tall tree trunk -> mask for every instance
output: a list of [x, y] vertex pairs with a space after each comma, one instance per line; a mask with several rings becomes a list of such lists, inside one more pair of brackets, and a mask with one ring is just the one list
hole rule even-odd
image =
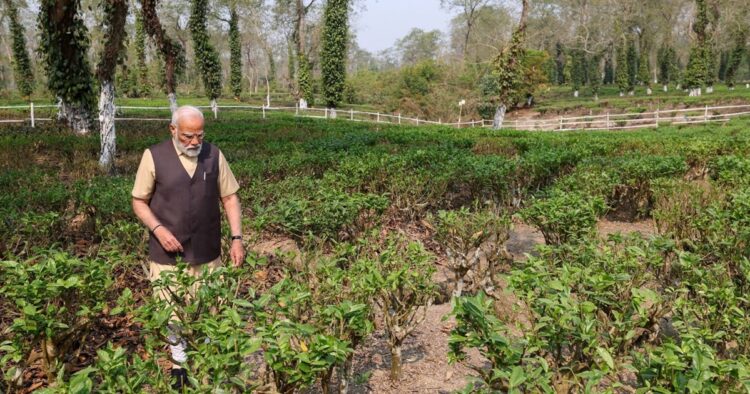
[[125, 25], [128, 8], [128, 0], [104, 0], [103, 5], [105, 14], [104, 27], [104, 32], [106, 39], [97, 68], [97, 73], [100, 83], [99, 116], [100, 125], [101, 147], [99, 162], [100, 168], [107, 173], [112, 173], [114, 169], [114, 160], [116, 149], [115, 110], [115, 88], [113, 82], [120, 53], [124, 50]]
[[172, 113], [173, 113], [177, 110], [178, 106], [177, 98], [175, 93], [173, 92], [168, 94], [169, 106]]
[[465, 61], [468, 51], [468, 45], [472, 24], [470, 20], [471, 19], [467, 20], [467, 29], [464, 36], [464, 40], [462, 50], [462, 57], [464, 61]]
[[215, 118], [217, 117], [218, 110], [218, 106], [216, 98], [212, 98], [210, 101], [210, 106]]
[[316, 0], [310, 0], [309, 4], [305, 5], [303, 0], [296, 0], [295, 30], [293, 36], [296, 52], [297, 65], [295, 77], [296, 81], [293, 94], [299, 103], [299, 108], [307, 108], [309, 97], [305, 96], [310, 94], [306, 90], [309, 86], [309, 81], [300, 81], [301, 77], [305, 79], [305, 75], [309, 79], [309, 62], [304, 48], [305, 44], [305, 18], [309, 9]]
[[156, 10], [156, 0], [141, 0], [141, 12], [143, 13], [144, 25], [148, 34], [154, 39], [161, 55], [164, 59], [165, 90], [170, 102], [170, 107], [174, 113], [177, 107], [176, 100], [176, 88], [177, 78], [183, 70], [184, 60], [184, 51], [182, 46], [168, 36], [159, 19]]
[[76, 0], [41, 0], [38, 24], [40, 28], [40, 47], [47, 74], [47, 84], [49, 89], [60, 100], [60, 109], [57, 119], [64, 119], [77, 135], [88, 134], [91, 130], [92, 114], [94, 110], [96, 97], [93, 87], [94, 83], [87, 54], [89, 47], [88, 32], [80, 13], [80, 2]]
[[109, 79], [108, 81], [102, 81], [99, 103], [100, 139], [101, 150], [99, 161], [99, 165], [102, 170], [107, 173], [112, 173], [114, 169], [114, 159], [116, 151], [116, 140], [115, 117], [116, 108], [114, 103], [115, 95], [114, 83]]
[[74, 132], [79, 135], [86, 135], [90, 132], [92, 127], [91, 120], [91, 115], [88, 109], [83, 106], [72, 103], [68, 103], [58, 97], [59, 112], [58, 110], [58, 120], [65, 121]]
[[493, 129], [498, 129], [502, 128], [507, 108], [505, 104], [500, 104], [496, 109], [496, 111], [493, 120]]

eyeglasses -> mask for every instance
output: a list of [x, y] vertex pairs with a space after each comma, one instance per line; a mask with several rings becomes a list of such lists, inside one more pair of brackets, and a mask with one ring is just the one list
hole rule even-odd
[[179, 137], [182, 141], [189, 142], [190, 142], [195, 139], [199, 142], [202, 142], [204, 136], [203, 132], [198, 134], [180, 134]]

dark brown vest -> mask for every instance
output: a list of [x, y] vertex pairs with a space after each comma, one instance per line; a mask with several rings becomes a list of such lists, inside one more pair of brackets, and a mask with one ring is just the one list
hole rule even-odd
[[203, 142], [196, 170], [192, 179], [181, 163], [172, 140], [169, 139], [150, 147], [155, 167], [155, 188], [149, 204], [152, 211], [161, 224], [170, 230], [183, 247], [184, 253], [170, 253], [165, 251], [154, 235], [150, 233], [149, 252], [149, 260], [163, 264], [175, 264], [175, 259], [178, 255], [185, 261], [192, 264], [200, 264], [209, 262], [219, 257], [221, 248], [220, 229], [221, 222], [219, 205], [220, 197], [218, 184], [219, 160], [219, 149], [209, 143]]

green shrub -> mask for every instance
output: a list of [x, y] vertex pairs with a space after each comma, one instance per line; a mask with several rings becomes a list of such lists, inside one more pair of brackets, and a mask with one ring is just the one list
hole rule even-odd
[[13, 318], [13, 323], [8, 327], [9, 339], [3, 342], [1, 349], [4, 354], [0, 361], [9, 368], [4, 370], [4, 379], [19, 384], [25, 369], [35, 360], [41, 360], [49, 382], [54, 381], [58, 370], [70, 361], [67, 357], [84, 345], [83, 339], [88, 335], [96, 320], [107, 305], [107, 293], [112, 284], [111, 264], [99, 260], [74, 258], [63, 252], [51, 250], [24, 261], [0, 261], [0, 296], [9, 302], [7, 313]]
[[342, 240], [350, 239], [375, 224], [373, 222], [387, 207], [389, 201], [385, 197], [371, 194], [347, 193], [329, 189], [320, 189], [314, 195], [302, 197], [291, 196], [280, 200], [260, 214], [256, 220], [256, 226], [274, 228], [300, 239], [312, 235], [321, 239]]
[[454, 296], [460, 297], [465, 289], [470, 295], [488, 287], [493, 287], [495, 277], [499, 272], [498, 264], [511, 260], [504, 244], [509, 239], [511, 225], [508, 216], [501, 216], [490, 209], [481, 209], [473, 212], [465, 208], [453, 211], [439, 211], [436, 215], [429, 218], [431, 225], [434, 229], [434, 238], [446, 251], [448, 258], [448, 267], [454, 275]]
[[144, 305], [133, 311], [137, 321], [141, 323], [143, 333], [147, 334], [147, 348], [152, 350], [151, 358], [161, 357], [159, 343], [167, 343], [170, 334], [168, 326], [175, 318], [179, 319], [179, 335], [187, 344], [188, 361], [182, 367], [187, 369], [190, 382], [198, 392], [233, 390], [245, 391], [254, 388], [254, 374], [256, 366], [246, 360], [248, 356], [260, 349], [261, 339], [253, 335], [249, 321], [255, 309], [250, 300], [254, 299], [254, 290], [245, 285], [246, 272], [242, 269], [220, 267], [210, 272], [205, 268], [200, 276], [189, 275], [185, 263], [179, 263], [175, 271], [165, 271], [153, 284], [155, 291], [163, 291], [169, 301], [158, 297], [147, 298]]
[[548, 245], [558, 245], [583, 239], [588, 235], [595, 232], [595, 227], [599, 217], [606, 212], [607, 208], [602, 198], [573, 192], [568, 193], [562, 192], [557, 192], [546, 198], [533, 200], [529, 206], [518, 213], [528, 223], [538, 228], [543, 234], [545, 241]]
[[368, 297], [370, 301], [382, 314], [384, 328], [387, 336], [391, 354], [391, 379], [397, 381], [401, 378], [402, 360], [401, 349], [404, 341], [425, 318], [427, 310], [432, 303], [436, 292], [436, 287], [432, 280], [432, 276], [435, 271], [432, 255], [425, 251], [421, 244], [414, 242], [408, 242], [400, 236], [389, 235], [381, 247], [372, 242], [362, 247], [361, 257], [355, 263], [353, 268], [355, 284], [355, 289]]
[[745, 157], [735, 156], [719, 156], [709, 162], [708, 166], [711, 179], [719, 185], [725, 187], [733, 187], [746, 186], [750, 185], [750, 160]]
[[616, 217], [626, 220], [632, 220], [649, 216], [653, 205], [653, 193], [652, 184], [656, 179], [667, 178], [682, 175], [687, 171], [687, 166], [683, 158], [679, 157], [642, 156], [642, 157], [625, 158], [612, 164], [608, 169], [620, 180], [615, 186], [607, 202]]
[[492, 303], [486, 296], [481, 292], [472, 297], [459, 297], [454, 300], [451, 315], [455, 317], [457, 323], [449, 338], [449, 359], [451, 363], [466, 360], [465, 348], [477, 348], [481, 355], [489, 360], [490, 368], [473, 368], [478, 374], [478, 378], [470, 379], [476, 381], [469, 384], [463, 392], [467, 393], [498, 392], [518, 393], [525, 392], [545, 392], [550, 393], [554, 391], [551, 384], [552, 376], [548, 363], [544, 358], [526, 354], [526, 345], [524, 341], [513, 338], [508, 329], [494, 314]]

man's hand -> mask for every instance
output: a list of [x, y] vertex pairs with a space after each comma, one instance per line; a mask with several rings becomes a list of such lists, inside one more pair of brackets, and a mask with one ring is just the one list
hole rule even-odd
[[245, 256], [245, 250], [241, 240], [232, 240], [230, 251], [230, 256], [233, 263], [233, 267], [237, 268], [244, 262]]
[[183, 247], [181, 244], [168, 229], [163, 226], [159, 226], [159, 227], [155, 229], [153, 233], [164, 249], [168, 252], [174, 253], [177, 252], [184, 252]]

